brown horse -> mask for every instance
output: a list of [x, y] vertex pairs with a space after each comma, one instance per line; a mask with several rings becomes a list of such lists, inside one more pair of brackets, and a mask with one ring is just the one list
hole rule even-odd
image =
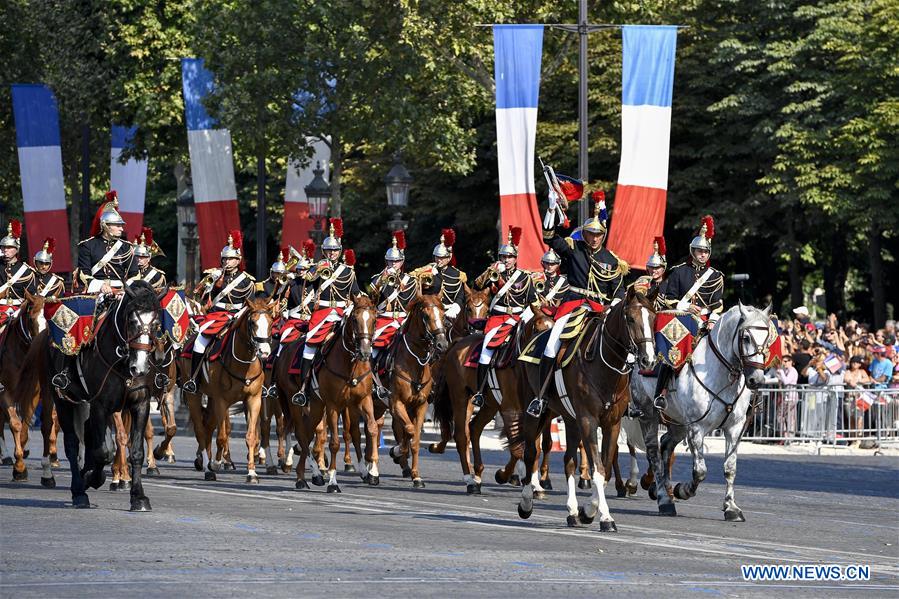
[[[305, 468], [310, 446], [315, 440], [315, 428], [325, 416], [330, 434], [329, 443], [328, 478], [327, 493], [341, 493], [337, 480], [337, 455], [340, 448], [338, 418], [348, 410], [360, 410], [366, 419], [366, 429], [377, 437], [378, 432], [372, 396], [371, 344], [377, 312], [369, 297], [361, 296], [354, 299], [352, 311], [345, 319], [322, 363], [318, 373], [312, 375], [311, 388], [319, 400], [300, 408], [291, 402], [289, 406], [291, 419], [300, 449], [300, 454], [296, 469], [296, 489], [309, 489], [305, 476]], [[371, 485], [379, 482], [377, 447], [372, 447], [369, 464], [365, 464], [359, 455], [358, 470], [363, 477], [370, 473]], [[280, 391], [285, 385], [284, 377], [295, 378], [287, 372], [287, 366], [276, 367], [274, 377]], [[317, 462], [312, 460], [312, 484], [322, 486], [325, 482]], [[348, 427], [346, 416], [344, 426]]]
[[[26, 292], [26, 300], [20, 307], [18, 314], [7, 323], [0, 347], [0, 402], [2, 406], [3, 420], [8, 420], [14, 443], [14, 456], [13, 481], [25, 481], [28, 477], [27, 469], [24, 461], [25, 455], [24, 448], [27, 441], [27, 430], [33, 410], [23, 410], [21, 406], [17, 406], [13, 391], [20, 385], [20, 378], [29, 348], [35, 338], [46, 330], [47, 324], [43, 311], [45, 298]], [[47, 402], [50, 408], [43, 411], [42, 427], [52, 432], [52, 402]], [[37, 391], [27, 399], [36, 406], [41, 397]], [[49, 458], [45, 453], [46, 471], [50, 471]], [[52, 471], [48, 477], [52, 480]]]
[[[434, 403], [435, 416], [441, 427], [441, 442], [428, 446], [431, 453], [442, 453], [449, 439], [454, 437], [462, 468], [463, 478], [468, 494], [481, 494], [481, 478], [484, 468], [480, 447], [480, 436], [488, 422], [502, 409], [504, 423], [509, 419], [520, 418], [521, 406], [519, 384], [517, 354], [538, 332], [552, 328], [553, 319], [536, 305], [531, 307], [534, 315], [526, 324], [520, 325], [520, 331], [509, 338], [509, 342], [517, 345], [509, 367], [492, 370], [485, 391], [493, 401], [488, 400], [472, 419], [474, 408], [471, 399], [476, 389], [476, 370], [465, 366], [472, 349], [483, 342], [483, 334], [470, 335], [456, 342], [447, 352], [444, 371], [445, 383], [441, 385]], [[520, 450], [518, 455], [512, 454], [510, 462], [503, 471], [511, 472], [520, 457]], [[474, 468], [469, 460], [469, 445], [473, 454]], [[505, 347], [499, 350], [500, 355], [509, 350]]]
[[[629, 401], [629, 374], [635, 359], [641, 368], [651, 368], [654, 362], [654, 346], [651, 334], [655, 315], [651, 301], [631, 288], [623, 300], [598, 317], [590, 318], [586, 325], [589, 338], [577, 346], [572, 360], [555, 375], [556, 389], [548, 387], [546, 396], [553, 411], [562, 415], [566, 425], [567, 448], [564, 459], [568, 490], [568, 525], [590, 524], [599, 510], [601, 532], [617, 531], [608, 507], [604, 493], [607, 472], [611, 472], [611, 459], [616, 456], [620, 422]], [[526, 477], [518, 510], [520, 517], [528, 518], [533, 511], [534, 485], [531, 479], [536, 439], [547, 417], [546, 411], [538, 418], [526, 416], [523, 426]], [[592, 498], [587, 506], [578, 509], [574, 479], [577, 449], [580, 442], [584, 444], [594, 484]], [[528, 364], [524, 375], [533, 394], [544, 381], [538, 381], [537, 369]], [[597, 427], [602, 427], [603, 438], [601, 456], [597, 441]]]
[[[424, 295], [412, 301], [407, 307], [407, 316], [402, 328], [397, 334], [402, 336], [396, 350], [390, 381], [390, 408], [393, 415], [393, 431], [398, 444], [390, 449], [390, 457], [402, 467], [404, 476], [412, 477], [414, 489], [425, 487], [419, 471], [419, 454], [420, 438], [430, 395], [435, 381], [435, 359], [448, 348], [443, 306], [436, 296]], [[410, 453], [413, 461], [410, 469], [408, 462]]]
[[[216, 361], [204, 365], [199, 378], [198, 393], [183, 392], [187, 401], [200, 451], [205, 451], [205, 480], [216, 480], [215, 472], [222, 467], [222, 459], [212, 457], [211, 446], [215, 431], [224, 432], [225, 426], [223, 421], [228, 418], [229, 408], [238, 402], [245, 401], [248, 417], [246, 441], [249, 456], [247, 482], [253, 484], [259, 483], [255, 465], [258, 452], [258, 433], [264, 370], [263, 362], [271, 352], [271, 329], [278, 303], [265, 298], [261, 299], [247, 298], [244, 307], [228, 328], [221, 357]], [[187, 381], [190, 371], [190, 358], [181, 358], [179, 371], [182, 384]], [[201, 400], [202, 394], [208, 397], [207, 408], [204, 415]]]

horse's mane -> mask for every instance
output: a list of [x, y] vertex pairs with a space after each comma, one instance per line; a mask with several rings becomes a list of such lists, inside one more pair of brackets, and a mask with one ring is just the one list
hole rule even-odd
[[359, 295], [352, 300], [356, 308], [373, 308], [374, 304], [370, 297], [366, 295]]
[[139, 280], [128, 284], [132, 294], [127, 293], [123, 294], [121, 301], [123, 306], [128, 312], [137, 311], [145, 312], [156, 311], [160, 309], [159, 300], [152, 286], [145, 281]]
[[433, 295], [421, 295], [410, 301], [407, 307], [407, 314], [411, 316], [412, 314], [420, 312], [429, 306], [437, 305], [441, 305], [437, 296]]

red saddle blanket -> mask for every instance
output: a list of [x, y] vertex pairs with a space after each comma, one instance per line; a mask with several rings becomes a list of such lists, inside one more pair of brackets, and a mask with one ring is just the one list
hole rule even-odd
[[504, 345], [519, 322], [521, 317], [514, 315], [501, 314], [492, 316], [488, 319], [485, 329], [485, 335], [490, 335], [491, 331], [496, 331], [488, 343], [488, 348], [495, 349]]
[[[221, 356], [230, 336], [234, 333], [229, 329], [224, 335], [213, 340], [207, 348], [204, 357], [209, 362], [217, 361]], [[197, 336], [195, 333], [185, 344], [180, 355], [183, 358], [190, 358], [193, 352], [193, 346]]]
[[[377, 334], [372, 343], [373, 347], [380, 349], [388, 347], [391, 343], [404, 320], [401, 318], [395, 318], [388, 316], [379, 316], [376, 320], [375, 330]], [[397, 323], [395, 326], [390, 323]]]
[[280, 343], [283, 344], [291, 343], [297, 339], [308, 330], [309, 322], [308, 320], [295, 319], [291, 319], [283, 321], [278, 333], [280, 337]]
[[229, 324], [232, 320], [234, 315], [226, 311], [217, 311], [204, 315], [199, 323], [200, 331], [205, 335], [210, 336], [217, 335], [223, 331]]

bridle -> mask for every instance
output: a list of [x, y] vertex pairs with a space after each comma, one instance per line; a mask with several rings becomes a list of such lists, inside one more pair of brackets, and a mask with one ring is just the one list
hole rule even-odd
[[[361, 353], [361, 343], [367, 340], [370, 342], [373, 336], [365, 332], [360, 332], [360, 326], [358, 321], [353, 316], [359, 311], [366, 310], [375, 313], [376, 309], [373, 307], [364, 307], [362, 308], [354, 308], [350, 315], [350, 320], [354, 321], [352, 327], [348, 327], [352, 334], [352, 340], [351, 345], [355, 346], [355, 349], [349, 347], [346, 334], [341, 335], [341, 343], [342, 347], [351, 357], [353, 361], [358, 360]], [[373, 315], [372, 321], [373, 323], [375, 318]]]
[[616, 312], [614, 308], [610, 310], [607, 319], [602, 320], [598, 351], [599, 356], [605, 366], [621, 375], [628, 375], [634, 368], [633, 362], [628, 360], [628, 356], [637, 354], [640, 343], [652, 343], [654, 339], [643, 336], [634, 337], [628, 325], [625, 300], [620, 303], [623, 307], [619, 310], [623, 327], [627, 333], [628, 339], [627, 344], [612, 336], [607, 342], [614, 342], [614, 345], [610, 348], [616, 361], [620, 361], [624, 365], [620, 369], [610, 364], [606, 357], [603, 349], [607, 328], [607, 320]]
[[[265, 315], [269, 314], [268, 309], [250, 308], [241, 316], [242, 322], [239, 320], [235, 328], [234, 334], [230, 335], [229, 343], [230, 345], [230, 355], [232, 359], [241, 364], [248, 366], [260, 360], [258, 355], [259, 347], [264, 343], [271, 343], [271, 328], [269, 328], [269, 336], [265, 337], [255, 336], [252, 327], [254, 315]], [[235, 341], [236, 334], [240, 326], [247, 326], [247, 334], [252, 355], [249, 360], [244, 360], [236, 355]], [[230, 370], [227, 365], [225, 359], [221, 360], [222, 367], [229, 376], [239, 381], [243, 381], [245, 386], [249, 386], [254, 381], [265, 373], [263, 368], [252, 378], [248, 379], [237, 375]]]
[[[437, 340], [442, 334], [446, 339], [446, 329], [441, 318], [435, 330], [430, 329], [428, 319], [426, 315], [426, 306], [420, 304], [415, 309], [421, 319], [424, 332], [421, 339], [427, 342], [427, 347], [423, 356], [416, 353], [409, 343], [408, 327], [410, 322], [414, 322], [414, 317], [410, 316], [404, 324], [402, 335], [403, 344], [406, 350], [415, 360], [421, 369], [422, 375], [426, 366], [434, 361], [439, 352], [437, 348]], [[400, 372], [395, 372], [396, 376], [411, 384], [416, 394], [429, 382], [414, 380]]]

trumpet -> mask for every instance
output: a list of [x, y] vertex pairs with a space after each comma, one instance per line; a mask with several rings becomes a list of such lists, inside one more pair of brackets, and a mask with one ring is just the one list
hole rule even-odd
[[542, 280], [537, 280], [535, 281], [534, 282], [534, 287], [536, 291], [538, 294], [542, 294], [545, 290], [545, 282]]
[[285, 265], [286, 271], [289, 272], [293, 271], [297, 264], [301, 261], [303, 257], [293, 246], [289, 246], [289, 258]]
[[494, 283], [498, 282], [500, 279], [500, 272], [496, 269], [492, 267], [488, 268], [489, 276], [489, 280]]
[[395, 288], [399, 285], [400, 281], [399, 277], [397, 273], [394, 272], [387, 275], [385, 280], [385, 284]]
[[432, 268], [429, 264], [428, 266], [420, 267], [409, 274], [418, 280], [422, 288], [426, 287], [430, 287], [433, 285], [434, 277]]

